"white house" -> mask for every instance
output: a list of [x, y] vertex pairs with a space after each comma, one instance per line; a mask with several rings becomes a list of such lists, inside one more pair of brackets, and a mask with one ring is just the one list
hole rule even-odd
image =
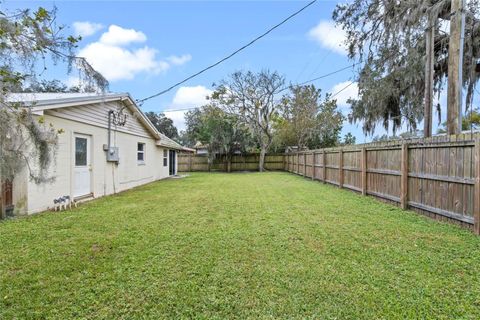
[[64, 129], [58, 139], [58, 149], [55, 163], [49, 172], [55, 178], [54, 182], [38, 185], [29, 179], [26, 171], [14, 178], [13, 185], [12, 199], [15, 214], [30, 214], [54, 208], [54, 199], [65, 196], [80, 200], [87, 200], [123, 191], [147, 183], [174, 175], [177, 171], [177, 151], [184, 150], [182, 146], [157, 131], [128, 93], [106, 95], [69, 93], [37, 93], [35, 94], [15, 94], [9, 100], [18, 101], [31, 108], [35, 115], [44, 117], [45, 123], [50, 123], [57, 129]]

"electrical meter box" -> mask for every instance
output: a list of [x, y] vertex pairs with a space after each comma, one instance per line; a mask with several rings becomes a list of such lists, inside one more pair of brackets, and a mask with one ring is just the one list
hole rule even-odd
[[107, 153], [107, 161], [110, 162], [119, 162], [119, 148], [117, 147], [112, 147], [108, 148], [108, 146], [104, 146], [104, 149]]

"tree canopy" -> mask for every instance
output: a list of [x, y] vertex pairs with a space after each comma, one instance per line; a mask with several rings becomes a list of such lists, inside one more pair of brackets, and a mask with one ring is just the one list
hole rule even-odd
[[[435, 57], [434, 91], [438, 95], [442, 91], [448, 71], [448, 36], [446, 32], [444, 19], [448, 19], [450, 12], [450, 0], [421, 0], [409, 1], [387, 0], [354, 0], [346, 4], [338, 4], [333, 14], [333, 19], [347, 33], [348, 56], [358, 64], [357, 77], [359, 88], [359, 98], [350, 101], [352, 108], [350, 118], [352, 122], [363, 121], [363, 130], [367, 133], [373, 133], [377, 124], [381, 122], [386, 129], [392, 124], [394, 131], [399, 128], [403, 121], [414, 131], [417, 125], [423, 118], [423, 96], [425, 88], [425, 30], [429, 27], [428, 17], [437, 22], [434, 26], [436, 36], [434, 45]], [[467, 2], [463, 74], [464, 84], [467, 91], [467, 108], [473, 99], [475, 86], [480, 76], [479, 62], [480, 58], [480, 0], [472, 0]]]
[[158, 131], [162, 133], [168, 137], [172, 139], [177, 140], [179, 139], [179, 136], [178, 131], [174, 124], [172, 119], [166, 117], [164, 113], [146, 112], [145, 114], [146, 116], [152, 123]]
[[[479, 130], [480, 128], [480, 110], [477, 108], [472, 108], [472, 110], [468, 111], [462, 119], [462, 131], [473, 130]], [[438, 130], [438, 133], [446, 133], [446, 124], [444, 121]]]
[[276, 72], [272, 72], [268, 70], [266, 70], [256, 73], [249, 71], [246, 72], [240, 71], [234, 73], [222, 81], [211, 97], [213, 103], [224, 110], [228, 113], [238, 116], [241, 121], [247, 126], [260, 149], [259, 165], [260, 171], [264, 171], [264, 161], [266, 153], [272, 144], [273, 140], [273, 120], [279, 109], [279, 103], [276, 99], [276, 96], [283, 87], [285, 82], [285, 78]]
[[65, 84], [59, 80], [56, 79], [50, 80], [43, 79], [39, 81], [34, 81], [29, 84], [26, 88], [22, 88], [18, 90], [18, 92], [37, 93], [65, 93], [86, 92], [96, 92], [97, 90], [92, 86], [87, 85], [81, 86], [73, 86], [69, 87]]
[[186, 140], [190, 141], [189, 143], [192, 147], [199, 142], [207, 147], [209, 160], [210, 165], [216, 154], [221, 154], [225, 156], [227, 161], [227, 171], [230, 171], [230, 166], [231, 156], [236, 153], [244, 153], [248, 151], [250, 147], [253, 147], [253, 141], [246, 125], [242, 123], [237, 115], [226, 113], [222, 108], [210, 104], [194, 110], [190, 111], [186, 114], [186, 124], [187, 128], [184, 134]]
[[83, 59], [75, 56], [74, 51], [80, 38], [63, 35], [63, 26], [58, 26], [55, 21], [56, 8], [50, 11], [40, 7], [36, 11], [22, 10], [11, 12], [0, 12], [0, 124], [0, 178], [2, 182], [12, 178], [20, 171], [27, 167], [31, 179], [38, 183], [52, 180], [47, 171], [54, 160], [57, 143], [57, 134], [62, 132], [60, 128], [53, 128], [50, 124], [46, 123], [42, 117], [38, 118], [33, 115], [30, 109], [9, 100], [10, 93], [20, 91], [24, 86], [25, 82], [36, 80], [37, 76], [36, 70], [39, 62], [51, 57], [54, 62], [65, 61], [69, 65], [69, 69], [74, 66], [78, 67], [87, 82], [102, 90], [107, 88], [108, 82]]
[[338, 109], [336, 100], [331, 100], [328, 93], [322, 101], [321, 90], [312, 85], [306, 86], [292, 86], [289, 93], [285, 95], [282, 100], [280, 111], [276, 119], [275, 132], [277, 143], [284, 147], [289, 146], [298, 146], [301, 148], [307, 147], [311, 149], [336, 146], [340, 141], [340, 132], [342, 128], [344, 117]]

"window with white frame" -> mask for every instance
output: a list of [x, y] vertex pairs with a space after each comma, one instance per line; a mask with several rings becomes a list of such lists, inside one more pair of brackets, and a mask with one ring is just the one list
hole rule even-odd
[[169, 150], [165, 149], [163, 151], [163, 163], [164, 167], [167, 167], [168, 165], [168, 151]]
[[145, 143], [137, 143], [137, 160], [139, 164], [144, 164], [145, 162]]

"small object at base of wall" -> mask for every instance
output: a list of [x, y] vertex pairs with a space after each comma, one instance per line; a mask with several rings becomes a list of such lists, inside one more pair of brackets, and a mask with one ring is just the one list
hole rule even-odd
[[6, 218], [7, 217], [14, 217], [14, 210], [15, 206], [13, 205], [9, 205], [11, 206], [6, 206], [5, 211]]
[[76, 209], [77, 205], [77, 202], [69, 196], [63, 196], [59, 198], [53, 200], [54, 206], [53, 210], [56, 211], [60, 211], [68, 209], [72, 209], [72, 204]]

